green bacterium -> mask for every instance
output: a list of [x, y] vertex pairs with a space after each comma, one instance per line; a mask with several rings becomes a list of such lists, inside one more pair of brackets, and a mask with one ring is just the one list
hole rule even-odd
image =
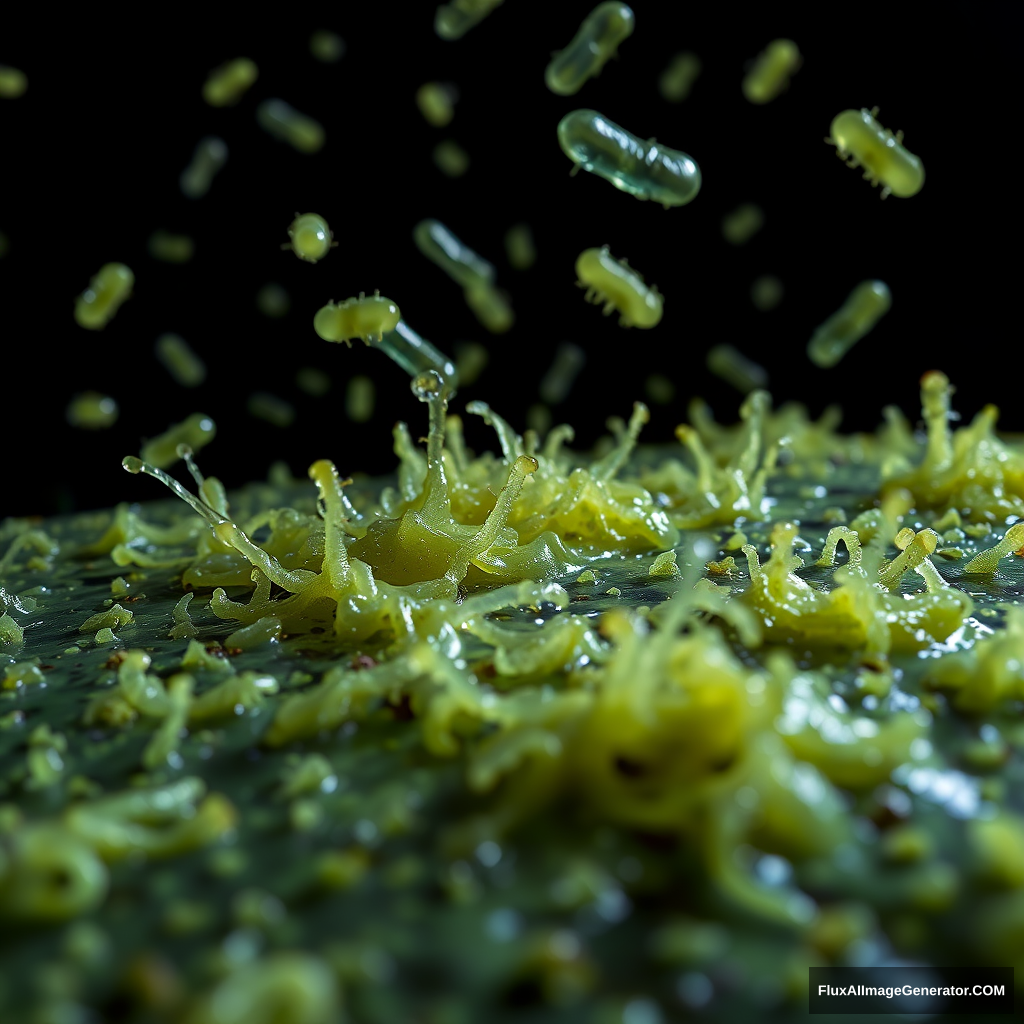
[[140, 453], [142, 461], [161, 469], [166, 469], [183, 457], [179, 452], [179, 447], [187, 447], [193, 453], [197, 452], [213, 440], [216, 434], [216, 425], [212, 418], [202, 413], [194, 413], [181, 422], [170, 426], [164, 433], [147, 441], [142, 447]]
[[495, 267], [462, 243], [446, 226], [435, 220], [428, 219], [418, 223], [412, 232], [418, 249], [463, 288], [465, 301], [480, 323], [491, 333], [499, 334], [508, 331], [514, 324], [514, 314], [506, 294], [494, 285]]
[[891, 194], [901, 198], [913, 196], [923, 188], [925, 173], [921, 160], [902, 145], [903, 131], [894, 133], [880, 125], [876, 118], [879, 110], [875, 109], [845, 110], [832, 120], [830, 137], [824, 141], [836, 147], [838, 155], [852, 168], [864, 167], [863, 177], [874, 186], [882, 185], [881, 199]]
[[306, 366], [299, 369], [296, 374], [295, 383], [301, 390], [314, 397], [321, 397], [327, 394], [331, 389], [331, 379], [329, 375], [320, 369]]
[[446, 127], [454, 118], [454, 105], [458, 98], [457, 91], [453, 85], [434, 82], [427, 82], [417, 90], [415, 100], [418, 108], [426, 121], [434, 127]]
[[413, 239], [419, 251], [447, 274], [453, 280], [464, 288], [482, 283], [492, 283], [495, 278], [495, 267], [463, 243], [442, 223], [433, 219], [425, 219], [417, 224], [413, 231]]
[[211, 71], [203, 87], [202, 93], [205, 101], [213, 107], [235, 106], [257, 80], [259, 74], [257, 65], [249, 58], [236, 58]]
[[714, 374], [725, 381], [744, 394], [767, 387], [768, 383], [768, 374], [763, 367], [749, 359], [730, 344], [719, 344], [712, 347], [707, 353], [706, 362], [707, 368]]
[[298, 151], [307, 154], [314, 154], [323, 147], [325, 140], [325, 131], [320, 123], [296, 110], [283, 100], [274, 98], [263, 101], [258, 107], [256, 114], [260, 126], [276, 139], [286, 142]]
[[178, 384], [184, 387], [197, 387], [205, 381], [207, 372], [205, 364], [184, 339], [174, 333], [166, 333], [158, 337], [155, 344], [155, 353], [159, 361]]
[[256, 306], [262, 314], [273, 319], [283, 318], [289, 312], [291, 303], [289, 293], [279, 284], [275, 282], [268, 282], [256, 293]]
[[559, 404], [567, 398], [578, 375], [586, 363], [586, 356], [584, 350], [578, 346], [569, 342], [562, 342], [557, 348], [552, 365], [541, 380], [539, 387], [540, 399], [549, 406]]
[[134, 273], [123, 263], [107, 263], [91, 278], [89, 286], [77, 299], [74, 312], [76, 322], [84, 328], [92, 330], [102, 329], [113, 318], [121, 304], [131, 296], [134, 283]]
[[598, 75], [606, 62], [617, 54], [617, 47], [634, 32], [635, 18], [631, 8], [618, 0], [608, 0], [595, 7], [582, 23], [575, 36], [566, 48], [554, 56], [545, 73], [546, 86], [556, 94], [566, 96], [576, 94], [587, 80]]
[[645, 393], [649, 400], [655, 404], [662, 405], [669, 405], [674, 401], [676, 393], [676, 386], [669, 377], [661, 373], [650, 374], [645, 383]]
[[526, 270], [533, 266], [537, 257], [536, 248], [530, 226], [525, 223], [517, 223], [507, 230], [504, 240], [507, 259], [512, 268], [518, 270]]
[[541, 403], [535, 403], [526, 410], [525, 417], [526, 426], [538, 436], [543, 437], [549, 433], [553, 422], [553, 416], [551, 410], [545, 405]]
[[694, 83], [701, 73], [702, 65], [699, 57], [687, 50], [674, 55], [670, 63], [659, 77], [659, 91], [666, 101], [679, 104], [688, 98]]
[[470, 163], [470, 157], [463, 147], [450, 138], [437, 143], [433, 151], [433, 160], [438, 169], [448, 177], [453, 178], [461, 177], [468, 171]]
[[87, 391], [74, 396], [66, 408], [66, 418], [69, 424], [77, 429], [97, 430], [110, 428], [117, 420], [119, 413], [118, 403], [111, 397], [94, 391]]
[[503, 0], [450, 0], [452, 1], [437, 8], [434, 24], [436, 34], [441, 38], [448, 41], [457, 40], [481, 21], [496, 8], [502, 4]]
[[617, 260], [611, 255], [608, 246], [584, 250], [577, 259], [576, 270], [579, 286], [586, 289], [585, 296], [586, 301], [604, 305], [603, 314], [610, 315], [614, 309], [620, 313], [620, 326], [648, 329], [657, 325], [662, 318], [663, 300], [656, 287], [646, 285], [642, 276], [628, 265], [625, 259]]
[[593, 110], [579, 109], [569, 113], [559, 122], [557, 133], [562, 150], [576, 166], [574, 172], [580, 168], [604, 178], [617, 188], [639, 199], [659, 202], [666, 208], [685, 205], [695, 198], [701, 188], [701, 173], [695, 161], [686, 153], [658, 145], [654, 140], [644, 141]]
[[722, 223], [722, 233], [725, 240], [731, 244], [738, 246], [746, 244], [752, 237], [760, 231], [764, 223], [764, 216], [762, 211], [756, 204], [746, 203], [741, 205], [723, 218]]
[[777, 39], [770, 43], [756, 59], [741, 83], [744, 96], [752, 103], [763, 104], [771, 101], [788, 88], [791, 76], [799, 70], [802, 60], [798, 47], [791, 39]]
[[148, 251], [151, 257], [163, 262], [181, 264], [189, 262], [194, 254], [194, 243], [192, 238], [186, 235], [177, 235], [161, 229], [154, 232], [149, 238], [147, 245]]
[[247, 410], [250, 415], [280, 429], [285, 429], [293, 423], [296, 415], [296, 411], [293, 405], [280, 397], [267, 392], [258, 391], [251, 394], [247, 401]]
[[371, 297], [363, 293], [339, 303], [330, 302], [315, 313], [313, 325], [315, 331], [324, 341], [343, 342], [350, 347], [352, 340], [359, 339], [368, 345], [381, 342], [383, 335], [395, 329], [401, 317], [399, 307], [394, 302], [375, 291]]
[[853, 290], [841, 308], [817, 328], [808, 346], [808, 356], [814, 364], [825, 369], [837, 364], [855, 343], [865, 336], [891, 307], [891, 291], [883, 281], [869, 280], [861, 283]]
[[455, 346], [456, 361], [455, 366], [459, 380], [464, 387], [470, 385], [477, 380], [486, 367], [489, 360], [489, 352], [485, 346], [477, 342], [457, 342]]
[[316, 213], [306, 213], [296, 216], [288, 229], [288, 233], [290, 241], [281, 245], [282, 250], [292, 250], [298, 258], [311, 263], [316, 263], [326, 255], [332, 247], [338, 245], [333, 240], [333, 235], [325, 219]]
[[773, 310], [781, 303], [784, 295], [784, 286], [780, 279], [773, 275], [761, 275], [752, 282], [750, 293], [752, 303], [759, 311], [766, 312]]
[[342, 37], [330, 30], [320, 29], [312, 33], [309, 40], [309, 49], [314, 58], [323, 63], [338, 63], [344, 55], [346, 46]]
[[26, 92], [28, 87], [28, 79], [24, 72], [12, 66], [0, 65], [0, 98], [18, 98]]
[[400, 320], [393, 329], [385, 333], [378, 347], [413, 378], [432, 371], [437, 373], [449, 388], [449, 394], [453, 394], [459, 382], [459, 376], [455, 366], [450, 359], [427, 340], [423, 338], [405, 322]]
[[228, 158], [228, 147], [222, 139], [210, 136], [200, 140], [193, 155], [192, 160], [180, 176], [180, 189], [187, 198], [198, 199], [207, 194], [215, 177], [223, 167]]
[[346, 414], [351, 421], [358, 423], [364, 423], [369, 421], [373, 415], [375, 400], [375, 387], [373, 381], [365, 375], [356, 375], [349, 380], [346, 391]]
[[499, 334], [507, 332], [514, 324], [515, 318], [508, 294], [486, 281], [468, 286], [464, 291], [464, 299], [476, 318], [490, 333]]

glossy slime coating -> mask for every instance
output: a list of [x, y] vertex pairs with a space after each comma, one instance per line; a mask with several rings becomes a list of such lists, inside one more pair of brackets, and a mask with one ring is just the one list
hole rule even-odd
[[631, 8], [617, 0], [609, 0], [594, 8], [583, 22], [569, 45], [552, 59], [545, 72], [545, 82], [552, 92], [566, 96], [575, 94], [588, 79], [597, 76], [606, 62], [617, 53], [617, 46], [632, 34], [636, 20]]
[[307, 262], [316, 263], [327, 254], [332, 246], [333, 235], [325, 219], [316, 213], [306, 213], [296, 217], [288, 228], [289, 242], [282, 245], [283, 249], [291, 249], [297, 257]]
[[464, 288], [493, 282], [495, 275], [495, 267], [459, 240], [445, 225], [434, 219], [426, 219], [417, 224], [413, 232], [414, 241], [419, 251]]
[[921, 160], [902, 145], [903, 131], [893, 132], [881, 126], [874, 116], [879, 112], [877, 107], [872, 110], [844, 110], [832, 120], [830, 142], [835, 145], [839, 156], [845, 159], [849, 167], [864, 167], [864, 178], [876, 186], [881, 183], [883, 187], [881, 195], [883, 199], [890, 194], [900, 197], [912, 197], [924, 186], [925, 174]]
[[121, 304], [130, 297], [134, 281], [133, 272], [122, 263], [109, 263], [104, 265], [90, 281], [89, 287], [80, 295], [76, 302], [74, 314], [76, 322], [82, 327], [92, 330], [101, 329], [113, 318]]
[[787, 39], [776, 39], [757, 58], [752, 68], [743, 79], [742, 88], [744, 95], [751, 103], [763, 104], [771, 101], [788, 88], [791, 76], [798, 71], [802, 63], [802, 58], [795, 43]]
[[557, 134], [562, 150], [576, 165], [609, 181], [616, 187], [642, 200], [652, 200], [666, 207], [686, 205], [695, 198], [701, 187], [701, 173], [695, 161], [685, 153], [662, 146], [653, 141], [645, 142], [593, 110], [581, 109], [568, 113], [558, 125]]
[[315, 120], [299, 112], [281, 99], [270, 99], [261, 103], [257, 109], [257, 118], [262, 128], [277, 139], [287, 142], [298, 151], [310, 154], [318, 152], [324, 144], [325, 134], [323, 127]]
[[662, 318], [663, 300], [656, 287], [646, 285], [642, 277], [623, 260], [616, 260], [611, 254], [608, 247], [586, 249], [577, 259], [576, 270], [580, 286], [586, 287], [585, 300], [598, 304], [604, 303], [604, 314], [609, 315], [614, 309], [620, 313], [619, 325], [647, 329], [656, 326]]
[[861, 283], [853, 290], [841, 308], [817, 328], [808, 346], [808, 356], [818, 367], [829, 368], [838, 363], [854, 344], [866, 335], [891, 306], [891, 292], [883, 281], [869, 280]]
[[450, 41], [458, 39], [482, 20], [493, 10], [503, 2], [503, 0], [452, 0], [452, 2], [439, 6], [436, 12], [434, 24], [436, 34], [441, 38]]
[[383, 334], [394, 330], [399, 322], [401, 314], [397, 304], [376, 292], [371, 297], [360, 294], [359, 298], [352, 297], [339, 304], [330, 302], [319, 310], [314, 317], [314, 330], [323, 340], [351, 344], [351, 340], [358, 338], [368, 344], [381, 341]]
[[255, 82], [259, 73], [256, 63], [246, 58], [238, 58], [222, 65], [210, 73], [203, 87], [203, 98], [209, 105], [218, 107], [235, 105]]

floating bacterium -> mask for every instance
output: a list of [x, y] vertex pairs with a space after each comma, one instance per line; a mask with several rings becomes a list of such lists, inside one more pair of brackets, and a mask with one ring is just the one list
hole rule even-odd
[[507, 293], [487, 282], [480, 282], [471, 285], [464, 290], [465, 301], [480, 323], [489, 331], [496, 334], [505, 333], [513, 326], [515, 318]]
[[75, 395], [66, 409], [66, 417], [69, 424], [75, 428], [93, 430], [106, 429], [114, 425], [119, 415], [118, 403], [111, 397], [92, 390]]
[[142, 461], [160, 469], [166, 469], [183, 456], [178, 453], [179, 446], [186, 447], [195, 453], [212, 441], [216, 434], [216, 426], [212, 418], [202, 413], [194, 413], [183, 421], [172, 425], [162, 434], [147, 441], [142, 447], [140, 453]]
[[313, 326], [319, 337], [329, 342], [344, 342], [350, 346], [352, 340], [359, 339], [368, 345], [382, 340], [384, 334], [394, 330], [402, 316], [396, 303], [375, 291], [371, 297], [363, 293], [339, 303], [329, 302], [315, 314]]
[[164, 262], [181, 264], [189, 262], [194, 254], [194, 243], [192, 238], [186, 235], [176, 235], [163, 230], [156, 230], [150, 237], [147, 244], [148, 251], [151, 257]]
[[336, 63], [341, 60], [345, 52], [345, 42], [338, 34], [328, 30], [321, 29], [313, 32], [310, 37], [309, 46], [311, 54], [318, 60], [324, 63]]
[[646, 285], [642, 276], [630, 267], [625, 260], [616, 260], [611, 254], [608, 247], [586, 249], [577, 259], [576, 268], [579, 286], [586, 288], [585, 300], [597, 304], [604, 304], [603, 314], [608, 315], [615, 309], [620, 313], [619, 325], [647, 329], [657, 326], [662, 317], [663, 299], [656, 287]]
[[800, 68], [802, 60], [798, 47], [791, 39], [777, 39], [770, 43], [758, 57], [744, 78], [742, 84], [743, 95], [752, 103], [763, 104], [771, 101], [788, 88], [791, 78]]
[[357, 423], [364, 423], [370, 420], [373, 414], [375, 401], [375, 387], [373, 381], [365, 375], [358, 375], [350, 378], [346, 391], [346, 413], [349, 419]]
[[452, 121], [454, 116], [454, 104], [457, 99], [457, 93], [453, 86], [436, 82], [427, 82], [418, 89], [415, 97], [417, 106], [427, 122], [436, 127], [444, 127]]
[[257, 65], [249, 58], [236, 58], [211, 71], [202, 89], [204, 100], [210, 105], [215, 107], [232, 106], [238, 103], [242, 97], [255, 82], [259, 74]]
[[0, 64], [0, 98], [17, 98], [24, 94], [28, 87], [28, 80], [25, 73], [16, 68]]
[[285, 429], [294, 422], [296, 411], [293, 405], [285, 400], [271, 393], [259, 391], [251, 394], [247, 401], [247, 410], [250, 415], [281, 429]]
[[734, 245], [743, 245], [753, 237], [764, 225], [764, 216], [762, 211], [756, 204], [746, 203], [741, 205], [723, 218], [722, 225], [722, 233], [725, 240]]
[[568, 113], [558, 125], [557, 134], [562, 149], [574, 164], [609, 181], [617, 188], [643, 200], [651, 200], [661, 203], [665, 208], [684, 205], [692, 201], [701, 189], [701, 173], [695, 161], [685, 153], [659, 145], [653, 139], [645, 142], [593, 110], [581, 109]]
[[217, 173], [222, 169], [228, 158], [228, 148], [222, 139], [215, 137], [204, 137], [197, 145], [192, 160], [180, 176], [180, 187], [183, 194], [189, 198], [198, 199], [207, 194]]
[[608, 0], [595, 7], [582, 23], [575, 36], [566, 48], [554, 56], [545, 73], [546, 86], [555, 94], [567, 96], [576, 94], [587, 80], [598, 75], [606, 62], [617, 53], [618, 45], [632, 34], [636, 20], [631, 8], [618, 0]]
[[206, 379], [206, 367], [202, 360], [192, 349], [183, 338], [173, 333], [165, 333], [156, 339], [155, 352], [157, 357], [177, 383], [185, 387], [197, 387]]
[[333, 242], [333, 235], [325, 219], [315, 212], [297, 215], [288, 228], [289, 242], [282, 244], [281, 249], [291, 249], [298, 258], [314, 264], [324, 257], [336, 243]]
[[869, 280], [861, 283], [853, 290], [841, 308], [817, 328], [808, 346], [808, 357], [819, 367], [828, 368], [837, 364], [855, 343], [865, 336], [891, 307], [891, 292], [884, 282], [877, 280]]
[[463, 243], [442, 223], [433, 219], [425, 219], [417, 224], [413, 231], [413, 239], [419, 251], [464, 288], [474, 285], [493, 282], [495, 277], [495, 267]]
[[517, 270], [527, 270], [535, 263], [537, 254], [532, 232], [530, 226], [525, 223], [518, 223], [509, 228], [504, 239], [507, 258], [510, 265]]
[[712, 347], [707, 353], [706, 364], [709, 370], [744, 394], [768, 386], [768, 375], [765, 369], [745, 356], [730, 344], [719, 344]]
[[836, 146], [837, 154], [852, 168], [864, 167], [864, 178], [874, 186], [882, 185], [881, 199], [891, 194], [901, 198], [913, 196], [923, 188], [925, 173], [921, 160], [902, 145], [903, 131], [894, 133], [880, 125], [875, 118], [879, 111], [876, 107], [869, 111], [866, 107], [859, 110], [847, 109], [832, 120], [830, 137], [825, 141]]
[[784, 293], [784, 287], [780, 279], [773, 275], [761, 275], [752, 282], [750, 294], [753, 305], [759, 310], [765, 312], [773, 310], [781, 303]]
[[563, 402], [570, 392], [577, 376], [587, 362], [584, 350], [578, 346], [569, 342], [564, 342], [559, 345], [552, 365], [541, 380], [539, 387], [539, 394], [542, 400], [549, 405], [555, 405]]
[[89, 286], [77, 299], [74, 314], [76, 322], [85, 329], [96, 330], [105, 327], [114, 316], [121, 304], [131, 296], [134, 280], [134, 273], [123, 263], [107, 263], [91, 278]]
[[430, 342], [423, 338], [404, 321], [399, 321], [391, 331], [385, 333], [378, 347], [412, 377], [416, 378], [425, 373], [435, 372], [449, 388], [449, 393], [453, 394], [459, 382], [459, 376], [454, 364]]
[[690, 51], [684, 51], [674, 55], [670, 63], [659, 77], [659, 91], [664, 99], [673, 103], [681, 103], [688, 97], [696, 80], [702, 69], [701, 60]]
[[497, 7], [501, 5], [504, 0], [451, 0], [451, 2], [437, 7], [434, 25], [436, 34], [442, 39], [450, 41], [458, 39], [481, 21]]
[[436, 166], [448, 177], [455, 178], [463, 176], [469, 169], [470, 159], [468, 153], [456, 141], [449, 139], [438, 142], [433, 151], [433, 159]]
[[257, 109], [257, 119], [261, 127], [276, 139], [286, 142], [300, 152], [308, 154], [316, 153], [323, 147], [325, 140], [325, 131], [320, 123], [296, 110], [283, 100], [275, 98], [263, 101]]
[[287, 291], [279, 284], [275, 282], [268, 282], [257, 292], [256, 299], [257, 308], [265, 316], [276, 319], [285, 316], [290, 308], [290, 297]]

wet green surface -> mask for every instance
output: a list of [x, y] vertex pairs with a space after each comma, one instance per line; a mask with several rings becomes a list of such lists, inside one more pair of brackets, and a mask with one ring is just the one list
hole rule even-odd
[[[61, 549], [50, 568], [24, 569], [27, 549], [4, 577], [7, 593], [36, 597], [36, 609], [16, 614], [25, 641], [5, 647], [4, 662], [37, 664], [43, 681], [5, 684], [0, 705], [0, 773], [8, 847], [24, 822], [59, 818], [69, 805], [109, 793], [197, 776], [238, 810], [238, 823], [207, 844], [163, 861], [136, 851], [110, 865], [110, 891], [95, 909], [62, 923], [14, 918], [5, 930], [3, 1003], [17, 1019], [53, 1019], [61, 1007], [77, 1008], [78, 1018], [182, 1019], [196, 994], [283, 949], [318, 955], [341, 990], [351, 1020], [448, 1022], [515, 1019], [643, 1022], [677, 1019], [689, 1008], [715, 1020], [800, 1018], [809, 963], [879, 963], [893, 956], [937, 964], [993, 962], [985, 936], [1013, 936], [1023, 877], [986, 874], [968, 823], [1022, 808], [1021, 704], [1013, 699], [978, 717], [953, 713], [946, 699], [921, 687], [929, 661], [1002, 627], [1001, 602], [1020, 603], [1024, 580], [1020, 559], [1006, 559], [995, 577], [965, 579], [955, 563], [934, 559], [946, 580], [974, 596], [974, 613], [946, 643], [892, 658], [892, 687], [872, 687], [860, 653], [782, 643], [800, 667], [819, 669], [833, 707], [870, 722], [929, 706], [924, 745], [879, 784], [837, 790], [846, 838], [811, 855], [783, 857], [742, 841], [727, 851], [753, 889], [803, 908], [787, 922], [748, 893], [715, 882], [715, 856], [701, 840], [701, 818], [681, 829], [624, 826], [599, 800], [565, 789], [507, 828], [494, 825], [517, 798], [511, 777], [489, 794], [466, 789], [467, 763], [495, 726], [470, 727], [457, 757], [430, 755], [407, 695], [371, 702], [367, 711], [309, 738], [271, 747], [262, 739], [283, 699], [311, 689], [333, 666], [371, 665], [385, 654], [371, 645], [341, 647], [321, 625], [233, 654], [220, 645], [239, 625], [215, 618], [202, 591], [187, 606], [199, 643], [212, 653], [205, 669], [186, 659], [189, 639], [168, 639], [181, 591], [180, 570], [115, 566], [107, 557], [75, 558], [74, 551], [104, 532], [104, 515], [41, 524]], [[83, 723], [91, 701], [117, 687], [119, 656], [129, 649], [150, 652], [152, 673], [165, 680], [188, 665], [199, 696], [233, 673], [272, 674], [281, 688], [256, 706], [188, 728], [167, 759], [144, 772], [143, 759], [160, 721], [142, 716], [126, 727]], [[528, 637], [565, 615], [591, 617], [596, 631], [608, 609], [656, 607], [679, 587], [678, 579], [650, 577], [654, 555], [594, 558], [594, 583], [562, 578], [569, 602], [503, 609], [489, 618], [506, 636]], [[849, 519], [871, 504], [868, 471], [849, 470], [826, 489], [780, 473], [771, 484], [772, 520], [797, 519], [815, 557], [826, 534], [825, 509], [843, 506]], [[480, 687], [499, 693], [585, 691], [599, 666], [582, 659], [567, 672], [508, 678], [495, 671], [493, 644], [467, 635], [461, 653]], [[117, 576], [129, 584], [119, 603], [135, 615], [108, 644], [79, 629], [88, 617], [109, 608]], [[33, 771], [29, 739], [41, 723], [68, 741], [46, 772]], [[310, 486], [275, 495], [265, 484], [232, 501], [233, 510], [268, 502], [313, 508]], [[686, 533], [677, 557], [684, 570], [699, 539], [717, 560], [732, 528]], [[716, 619], [744, 666], [765, 666], [780, 644], [744, 648], [731, 628]], [[178, 516], [176, 503], [162, 502], [136, 509], [147, 523]], [[742, 527], [758, 552], [765, 552], [770, 524], [748, 523]], [[797, 573], [813, 585], [829, 588], [832, 570], [810, 567]], [[738, 595], [750, 585], [743, 557], [726, 583]], [[992, 544], [1000, 533], [961, 542], [967, 555]], [[282, 1020], [315, 1020], [294, 1006]], [[743, 803], [744, 787], [715, 798]], [[923, 589], [909, 573], [903, 591]], [[8, 539], [25, 526], [8, 521]]]

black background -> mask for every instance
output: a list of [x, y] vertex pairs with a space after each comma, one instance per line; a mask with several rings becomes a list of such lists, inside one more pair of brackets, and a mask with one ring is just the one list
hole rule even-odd
[[[399, 303], [407, 323], [449, 354], [458, 340], [480, 340], [491, 350], [489, 368], [453, 404], [482, 397], [520, 428], [559, 342], [571, 339], [590, 356], [570, 398], [554, 412], [577, 427], [577, 447], [590, 447], [609, 415], [627, 416], [652, 371], [675, 378], [677, 403], [653, 409], [645, 440], [669, 441], [691, 395], [705, 395], [722, 421], [733, 422], [741, 397], [703, 368], [708, 347], [727, 340], [769, 369], [774, 400], [804, 399], [814, 414], [839, 401], [847, 429], [872, 429], [889, 402], [917, 417], [917, 381], [924, 370], [943, 368], [958, 386], [957, 407], [968, 417], [990, 400], [1002, 407], [1002, 428], [1020, 431], [1020, 219], [1018, 146], [1020, 7], [1013, 5], [799, 5], [771, 9], [636, 0], [637, 29], [603, 73], [572, 98], [550, 94], [542, 76], [551, 53], [567, 43], [592, 4], [507, 2], [457, 43], [433, 35], [433, 4], [338, 4], [316, 17], [284, 10], [225, 29], [187, 17], [152, 32], [97, 19], [76, 28], [9, 30], [0, 42], [0, 62], [23, 68], [31, 84], [21, 99], [0, 101], [0, 226], [11, 245], [0, 265], [0, 336], [5, 468], [0, 515], [45, 514], [163, 496], [157, 483], [125, 475], [119, 460], [174, 421], [200, 409], [216, 418], [219, 435], [198, 461], [231, 488], [285, 459], [298, 476], [316, 458], [331, 457], [342, 473], [391, 471], [390, 427], [399, 418], [424, 433], [425, 411], [409, 392], [408, 378], [378, 351], [325, 344], [311, 330], [312, 315], [324, 302], [378, 289]], [[703, 189], [692, 205], [669, 210], [636, 200], [590, 174], [571, 176], [554, 131], [560, 117], [576, 107], [593, 107], [636, 134], [689, 152], [703, 169]], [[885, 200], [821, 141], [839, 110], [872, 105], [927, 166], [926, 187], [914, 198]], [[414, 249], [411, 228], [422, 217], [436, 217], [498, 267], [498, 284], [511, 293], [518, 323], [510, 334], [494, 337], [478, 326], [456, 286]], [[582, 248], [608, 243], [665, 294], [665, 319], [652, 331], [625, 330], [582, 300], [573, 265]], [[834, 370], [818, 370], [805, 359], [807, 338], [860, 281], [871, 276], [891, 285], [893, 310]], [[745, 64], [776, 36], [795, 39], [805, 60], [789, 91], [765, 107], [748, 104], [739, 90]], [[107, 261], [125, 261], [136, 274], [135, 294], [102, 332], [84, 331], [72, 319], [73, 300]], [[256, 126], [256, 105], [277, 96], [324, 124], [328, 143], [315, 157], [295, 152]], [[278, 249], [295, 210], [326, 216], [340, 246], [314, 267]], [[261, 78], [236, 108], [213, 109], [201, 99], [208, 71], [241, 54], [257, 61]], [[230, 160], [203, 200], [183, 198], [177, 182], [198, 140], [209, 133], [227, 141]], [[189, 391], [174, 383], [153, 355], [153, 340], [166, 330], [180, 333], [211, 370], [203, 387]], [[111, 394], [122, 407], [116, 427], [102, 433], [73, 430], [63, 419], [69, 397], [89, 387]], [[696, 51], [705, 67], [688, 101], [678, 106], [661, 99], [656, 80], [674, 52]], [[415, 89], [426, 80], [453, 81], [461, 97], [449, 128], [431, 128], [414, 106]], [[721, 217], [745, 200], [763, 207], [766, 228], [742, 249], [722, 240]], [[295, 425], [285, 432], [248, 416], [244, 404], [254, 390], [274, 392], [299, 407]], [[159, 263], [147, 255], [146, 240], [157, 227], [193, 236], [197, 255], [184, 266]], [[378, 408], [369, 424], [353, 425], [344, 412], [345, 381], [358, 372], [374, 377]], [[540, 257], [531, 271], [514, 271], [504, 259], [503, 234], [520, 219], [531, 223]], [[458, 140], [472, 158], [467, 176], [448, 180], [432, 164], [431, 149], [446, 136]], [[780, 277], [787, 291], [776, 311], [759, 313], [748, 299], [752, 279], [768, 272]], [[337, 31], [348, 45], [340, 64], [322, 64], [309, 55], [308, 37], [319, 26]], [[275, 322], [258, 313], [254, 294], [272, 279], [291, 293], [291, 314]], [[293, 381], [303, 365], [321, 367], [335, 378], [330, 395], [311, 399]], [[493, 444], [493, 434], [473, 422], [468, 439], [477, 448]]]

